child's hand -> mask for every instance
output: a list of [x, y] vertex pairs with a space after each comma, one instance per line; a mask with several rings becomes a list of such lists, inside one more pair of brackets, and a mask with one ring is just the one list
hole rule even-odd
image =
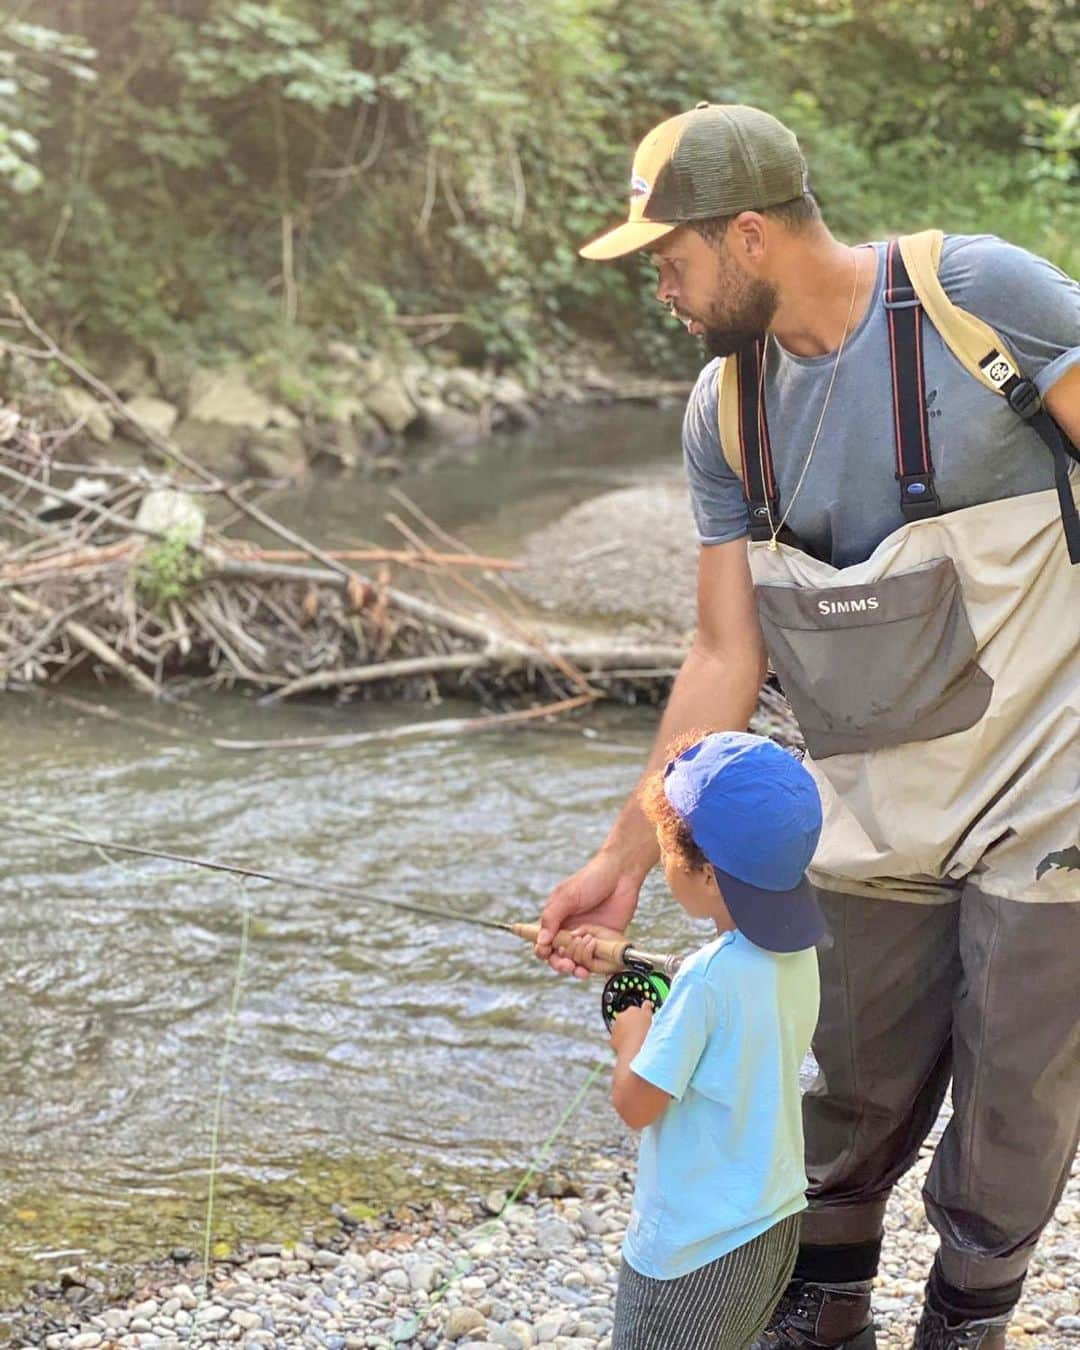
[[597, 939], [624, 942], [623, 932], [598, 925], [584, 925], [572, 930], [573, 940], [562, 952], [569, 957], [579, 966], [583, 967], [593, 973], [612, 974], [622, 967], [604, 959], [596, 954]]
[[653, 1010], [651, 1004], [647, 1002], [640, 1006], [631, 1006], [619, 1012], [615, 1019], [611, 1032], [610, 1043], [617, 1056], [621, 1058], [634, 1055], [644, 1042], [653, 1021]]

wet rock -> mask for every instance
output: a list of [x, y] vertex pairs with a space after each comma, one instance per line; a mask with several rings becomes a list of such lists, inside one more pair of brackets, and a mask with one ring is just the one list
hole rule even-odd
[[386, 429], [393, 434], [400, 434], [409, 428], [418, 418], [419, 412], [400, 380], [394, 377], [389, 377], [365, 393], [364, 402], [368, 411], [373, 414]]
[[278, 427], [268, 427], [257, 439], [247, 444], [243, 455], [253, 473], [260, 476], [300, 481], [308, 472], [308, 458], [303, 437], [299, 431]]
[[428, 439], [436, 443], [454, 446], [460, 446], [477, 443], [486, 433], [486, 427], [481, 418], [474, 413], [450, 406], [436, 398], [425, 398], [420, 400], [419, 409], [422, 419], [424, 433]]
[[135, 523], [142, 528], [164, 534], [181, 534], [184, 539], [197, 543], [201, 541], [205, 526], [205, 512], [200, 502], [189, 494], [172, 489], [156, 489], [147, 493], [141, 500]]
[[167, 439], [171, 433], [179, 417], [179, 408], [164, 399], [147, 395], [142, 395], [133, 398], [125, 404], [126, 411], [143, 427]]
[[483, 407], [492, 395], [489, 382], [476, 372], [465, 367], [452, 370], [446, 373], [441, 382], [441, 392], [445, 401], [458, 407], [473, 410]]
[[188, 417], [194, 421], [260, 430], [269, 425], [274, 407], [267, 398], [252, 387], [242, 369], [236, 366], [227, 366], [216, 369], [198, 368], [190, 381], [188, 393]]
[[73, 421], [83, 422], [88, 433], [100, 443], [107, 443], [111, 440], [113, 432], [113, 420], [108, 410], [86, 390], [78, 386], [66, 386], [59, 390], [57, 397], [58, 404], [64, 415]]
[[227, 479], [236, 479], [243, 476], [245, 464], [244, 451], [255, 434], [249, 429], [217, 422], [206, 422], [189, 418], [180, 422], [175, 429], [172, 438], [175, 445], [198, 461], [202, 467]]

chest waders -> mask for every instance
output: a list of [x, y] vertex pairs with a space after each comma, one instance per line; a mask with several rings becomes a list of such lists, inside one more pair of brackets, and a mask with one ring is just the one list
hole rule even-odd
[[[764, 403], [758, 396], [763, 344], [726, 362], [720, 382], [720, 436], [725, 456], [743, 482], [751, 524], [748, 551], [760, 621], [771, 660], [803, 731], [826, 813], [822, 841], [810, 873], [829, 921], [832, 944], [821, 952], [822, 1011], [814, 1046], [821, 1072], [805, 1103], [810, 1206], [802, 1231], [806, 1247], [875, 1242], [892, 1184], [914, 1161], [953, 1077], [954, 1114], [937, 1149], [925, 1191], [928, 1213], [942, 1240], [938, 1267], [951, 1285], [973, 1289], [1018, 1288], [1036, 1241], [1061, 1195], [1080, 1133], [1080, 671], [1080, 533], [1067, 444], [996, 332], [950, 302], [936, 275], [943, 236], [934, 230], [889, 245], [885, 295], [892, 374], [895, 447], [867, 446], [867, 455], [894, 454], [903, 524], [860, 563], [840, 569], [807, 554], [789, 537], [771, 546], [772, 523], [782, 518]], [[1043, 439], [1054, 458], [1055, 488], [942, 514], [934, 483], [923, 375], [923, 325], [929, 321], [968, 373], [1005, 399]]]

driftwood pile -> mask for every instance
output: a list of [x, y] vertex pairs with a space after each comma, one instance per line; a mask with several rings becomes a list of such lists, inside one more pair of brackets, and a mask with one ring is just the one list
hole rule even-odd
[[[501, 574], [522, 564], [475, 555], [397, 492], [403, 514], [388, 516], [402, 536], [402, 547], [326, 550], [275, 519], [258, 502], [273, 482], [224, 483], [154, 430], [135, 419], [115, 392], [62, 350], [11, 295], [11, 318], [0, 323], [31, 342], [0, 337], [0, 351], [60, 365], [147, 445], [153, 469], [93, 468], [65, 462], [62, 448], [80, 426], [45, 429], [0, 403], [0, 687], [55, 685], [77, 672], [119, 677], [151, 698], [177, 698], [196, 685], [253, 687], [269, 702], [319, 691], [350, 697], [470, 695], [503, 710], [479, 719], [449, 719], [447, 735], [574, 710], [602, 699], [656, 702], [664, 698], [685, 653], [679, 646], [604, 640], [559, 641], [545, 634]], [[754, 728], [788, 742], [798, 739], [789, 710], [780, 692], [764, 689]], [[281, 742], [220, 742], [236, 749], [305, 744], [344, 745], [387, 735], [433, 733], [431, 722], [390, 731]], [[276, 547], [253, 543], [238, 530], [275, 540]]]
[[[318, 690], [469, 693], [485, 698], [537, 690], [554, 702], [586, 703], [612, 694], [629, 699], [661, 697], [683, 655], [678, 647], [547, 641], [500, 577], [514, 562], [475, 556], [399, 494], [404, 516], [391, 517], [403, 536], [403, 548], [329, 552], [280, 523], [257, 503], [267, 483], [225, 484], [130, 414], [116, 394], [57, 346], [14, 298], [9, 298], [14, 320], [33, 342], [3, 344], [23, 356], [60, 363], [144, 440], [163, 470], [88, 469], [63, 461], [63, 444], [79, 427], [48, 430], [25, 422], [13, 408], [0, 408], [0, 670], [6, 684], [57, 683], [78, 670], [117, 675], [153, 698], [167, 697], [199, 680], [214, 686], [248, 685], [275, 699]], [[283, 548], [259, 547], [236, 535], [238, 530], [276, 538]]]

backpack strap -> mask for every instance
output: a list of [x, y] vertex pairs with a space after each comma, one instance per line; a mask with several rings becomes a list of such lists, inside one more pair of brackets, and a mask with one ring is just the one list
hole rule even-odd
[[945, 292], [938, 275], [943, 235], [938, 229], [899, 238], [897, 245], [914, 291], [941, 338], [964, 368], [985, 386], [1006, 399], [1013, 411], [1027, 422], [1052, 453], [1054, 461], [1055, 480], [1070, 561], [1080, 565], [1080, 518], [1069, 478], [1069, 458], [1080, 461], [1080, 456], [1045, 408], [1034, 382], [1023, 376], [1003, 340], [987, 323], [956, 305]]
[[[1080, 520], [1069, 477], [1069, 458], [1080, 461], [1080, 456], [1047, 412], [1033, 382], [1023, 377], [1002, 339], [987, 323], [957, 306], [946, 294], [938, 275], [944, 235], [940, 230], [929, 230], [899, 238], [895, 244], [899, 268], [894, 267], [894, 289], [900, 291], [900, 268], [904, 271], [911, 295], [895, 295], [890, 317], [920, 307], [952, 353], [972, 377], [1007, 400], [1012, 410], [1027, 421], [1048, 447], [1054, 459], [1055, 479], [1070, 560], [1080, 565]], [[723, 361], [717, 382], [719, 436], [725, 460], [743, 484], [752, 523], [759, 509], [767, 522], [763, 474], [760, 470], [748, 494], [744, 432], [754, 441], [753, 422], [742, 415], [741, 404], [757, 405], [756, 385], [751, 394], [739, 372], [740, 358], [734, 356]], [[908, 510], [917, 509], [917, 499], [930, 493], [904, 493], [905, 468], [899, 446], [907, 447], [909, 469], [917, 469], [908, 486], [925, 477], [932, 492], [932, 469], [928, 436], [925, 441], [926, 458], [922, 458], [926, 413], [924, 396], [918, 399], [918, 428], [913, 421], [915, 411], [910, 400], [898, 399], [894, 388], [894, 407], [909, 407], [905, 438], [898, 437], [898, 476], [901, 482], [901, 505], [909, 498]], [[909, 350], [918, 340], [920, 357], [916, 378], [922, 380], [921, 326], [906, 339]], [[768, 458], [768, 472], [776, 493], [771, 453]], [[760, 462], [760, 449], [751, 445], [749, 455]], [[772, 518], [779, 519], [777, 498]], [[911, 383], [910, 366], [904, 382]], [[910, 299], [910, 305], [894, 303]], [[743, 364], [756, 366], [749, 358]]]
[[739, 465], [736, 471], [743, 483], [745, 499], [748, 511], [750, 539], [759, 542], [771, 540], [773, 532], [773, 523], [781, 518], [764, 400], [760, 396], [764, 343], [760, 340], [738, 353], [725, 362], [725, 376], [729, 366], [733, 368], [735, 391], [735, 415]]
[[926, 403], [923, 357], [923, 306], [910, 278], [902, 256], [894, 240], [888, 246], [886, 260], [886, 280], [883, 303], [887, 313], [898, 481], [900, 485], [900, 508], [905, 521], [915, 521], [940, 514], [942, 508], [935, 489]]

